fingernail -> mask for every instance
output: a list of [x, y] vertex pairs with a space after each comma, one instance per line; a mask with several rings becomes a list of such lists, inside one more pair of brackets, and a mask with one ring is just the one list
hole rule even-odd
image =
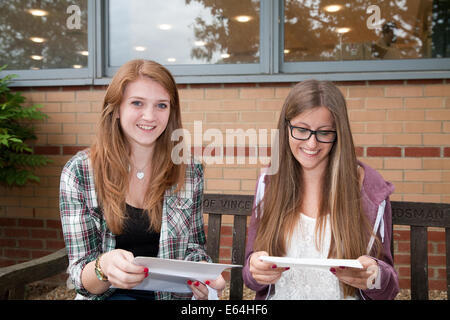
[[345, 269], [347, 268], [343, 266], [339, 266], [340, 269]]
[[336, 269], [334, 268], [330, 268], [330, 272], [334, 274], [336, 273]]
[[148, 271], [145, 275], [145, 279], [146, 278], [149, 276]]
[[192, 285], [192, 281], [190, 280], [188, 280], [187, 283], [188, 285]]
[[197, 280], [194, 284], [195, 286], [199, 286], [199, 282]]
[[285, 269], [286, 271], [290, 269], [290, 267], [286, 267]]
[[149, 269], [148, 268], [144, 268], [144, 273], [148, 273], [149, 271]]
[[209, 285], [210, 283], [209, 279], [208, 281], [207, 279], [205, 282], [206, 285]]
[[278, 266], [274, 264], [273, 266], [272, 264], [272, 269], [278, 268], [276, 267]]

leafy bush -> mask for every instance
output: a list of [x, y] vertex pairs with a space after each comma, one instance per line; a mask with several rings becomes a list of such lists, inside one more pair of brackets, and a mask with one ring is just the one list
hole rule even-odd
[[[4, 77], [0, 77], [0, 184], [10, 186], [22, 186], [30, 181], [39, 182], [39, 178], [32, 172], [34, 168], [43, 166], [51, 162], [46, 156], [32, 154], [33, 151], [27, 143], [32, 140], [37, 140], [32, 123], [34, 121], [46, 119], [48, 117], [38, 109], [43, 107], [40, 105], [35, 105], [28, 107], [22, 106], [25, 101], [25, 97], [19, 92], [12, 93], [8, 85], [15, 75], [8, 75]], [[6, 67], [0, 67], [0, 72]]]

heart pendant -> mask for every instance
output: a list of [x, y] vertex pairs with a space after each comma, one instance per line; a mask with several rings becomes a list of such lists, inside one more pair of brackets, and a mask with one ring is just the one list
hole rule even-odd
[[137, 171], [136, 177], [140, 180], [142, 180], [144, 177], [144, 172], [140, 171], [138, 173]]

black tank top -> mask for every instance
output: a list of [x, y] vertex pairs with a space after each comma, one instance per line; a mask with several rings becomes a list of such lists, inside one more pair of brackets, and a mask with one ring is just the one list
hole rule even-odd
[[144, 209], [136, 208], [126, 204], [126, 217], [122, 234], [116, 236], [116, 249], [123, 249], [132, 252], [135, 257], [139, 256], [156, 257], [159, 250], [159, 243], [160, 233], [153, 230], [149, 230], [149, 221], [148, 216]]
[[[148, 216], [144, 210], [126, 204], [126, 218], [124, 222], [124, 226], [121, 234], [116, 236], [116, 249], [121, 249], [129, 251], [133, 253], [134, 257], [140, 256], [155, 257], [157, 256], [159, 249], [159, 243], [160, 233], [153, 230], [149, 230], [149, 221]], [[137, 300], [155, 300], [156, 296], [155, 292], [151, 291], [138, 290], [116, 289], [114, 294], [121, 294]]]

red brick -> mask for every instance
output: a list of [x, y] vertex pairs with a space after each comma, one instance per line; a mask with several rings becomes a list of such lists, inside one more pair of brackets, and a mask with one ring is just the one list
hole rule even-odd
[[58, 146], [35, 146], [34, 149], [34, 154], [43, 155], [60, 155], [61, 151], [61, 148]]
[[446, 280], [437, 280], [429, 279], [429, 290], [435, 290], [446, 291], [447, 289]]
[[355, 147], [356, 156], [359, 157], [363, 157], [364, 155], [364, 148], [362, 147]]
[[43, 229], [39, 230], [31, 230], [32, 238], [36, 238], [47, 239], [49, 238], [56, 239], [58, 234], [56, 230], [52, 230]]
[[397, 147], [368, 147], [367, 150], [367, 156], [384, 157], [401, 157], [401, 148]]
[[17, 219], [13, 218], [0, 218], [0, 226], [16, 226], [17, 224]]
[[20, 248], [27, 249], [43, 249], [43, 241], [41, 240], [28, 239], [18, 240], [19, 246]]
[[18, 225], [22, 227], [37, 228], [42, 228], [44, 225], [42, 220], [36, 219], [18, 219]]
[[414, 79], [410, 80], [407, 80], [407, 84], [410, 85], [415, 85], [432, 84], [443, 84], [443, 79]]
[[429, 255], [428, 258], [428, 262], [429, 266], [442, 266], [446, 265], [446, 259], [445, 255], [432, 255], [434, 256]]
[[400, 254], [395, 254], [394, 257], [395, 264], [405, 264], [409, 265], [410, 263], [410, 255]]
[[411, 280], [409, 279], [399, 279], [399, 285], [400, 289], [410, 289], [411, 287]]
[[409, 241], [410, 239], [410, 231], [408, 230], [394, 230], [394, 240], [405, 240]]
[[49, 250], [33, 250], [35, 251], [30, 251], [31, 253], [31, 258], [34, 259], [39, 258], [45, 256], [54, 252], [55, 251]]
[[445, 149], [444, 147], [444, 157], [450, 157], [450, 147], [446, 147]]
[[65, 242], [60, 240], [47, 240], [46, 243], [47, 244], [46, 248], [48, 249], [57, 250], [61, 249], [65, 247]]
[[16, 261], [14, 260], [8, 259], [3, 257], [1, 258], [0, 259], [0, 267], [5, 267], [10, 266], [16, 264]]
[[47, 228], [56, 229], [62, 229], [61, 221], [59, 220], [47, 220], [46, 223]]
[[446, 241], [445, 236], [445, 232], [443, 231], [430, 231], [432, 230], [428, 231], [428, 241], [444, 242]]
[[63, 146], [63, 155], [75, 155], [76, 153], [85, 149], [89, 147], [86, 146]]
[[436, 147], [405, 147], [405, 157], [439, 157], [440, 155], [440, 148]]
[[16, 247], [16, 241], [15, 239], [1, 238], [0, 239], [0, 248], [11, 247]]
[[12, 228], [7, 228], [4, 230], [4, 234], [6, 237], [21, 238], [27, 238], [29, 237], [29, 233], [28, 229]]
[[5, 249], [4, 252], [5, 257], [12, 258], [22, 258], [26, 259], [30, 258], [30, 252], [29, 250], [19, 249]]

